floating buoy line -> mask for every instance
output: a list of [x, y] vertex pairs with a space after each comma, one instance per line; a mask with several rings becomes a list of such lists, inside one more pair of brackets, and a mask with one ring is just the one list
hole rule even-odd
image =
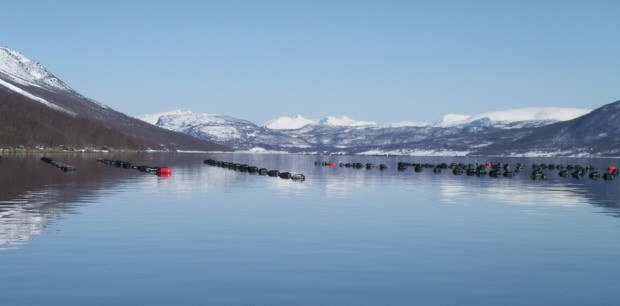
[[[416, 174], [429, 169], [436, 174], [440, 174], [444, 171], [449, 171], [456, 176], [460, 175], [481, 177], [486, 176], [497, 178], [501, 177], [512, 178], [524, 171], [524, 166], [521, 162], [516, 164], [493, 162], [486, 162], [482, 164], [444, 163], [437, 164], [398, 162], [396, 169], [402, 173], [411, 167]], [[615, 166], [611, 165], [600, 171], [590, 165], [569, 164], [565, 166], [561, 164], [542, 164], [531, 164], [530, 179], [535, 180], [545, 180], [549, 178], [548, 172], [557, 171], [557, 175], [562, 178], [568, 178], [581, 179], [588, 176], [591, 180], [601, 180], [612, 181], [620, 173]], [[296, 174], [252, 166], [244, 164], [207, 159], [203, 162], [208, 165], [242, 172], [298, 181], [304, 181], [306, 177], [302, 174]], [[171, 167], [147, 166], [143, 165], [137, 166], [125, 161], [97, 158], [98, 162], [124, 169], [135, 169], [142, 172], [152, 173], [161, 176], [168, 177], [172, 175]], [[331, 161], [315, 161], [313, 165], [331, 168], [338, 167], [369, 170], [376, 169], [383, 171], [388, 169], [387, 164], [359, 163], [338, 163]], [[65, 172], [76, 172], [76, 167], [45, 157], [41, 157], [42, 161], [56, 167]], [[0, 155], [0, 163], [3, 159]]]
[[[324, 162], [320, 161], [315, 161], [314, 164], [316, 166], [323, 166], [332, 168], [337, 166], [340, 167], [352, 168], [356, 169], [360, 169], [364, 168], [369, 170], [375, 168], [375, 165], [372, 163], [341, 163], [337, 164], [334, 162], [328, 161]], [[383, 164], [380, 164], [376, 167], [380, 170], [385, 170], [387, 169], [387, 165]]]
[[245, 164], [213, 160], [214, 159], [207, 159], [203, 162], [208, 165], [232, 170], [237, 171], [244, 173], [255, 174], [272, 177], [279, 177], [283, 179], [290, 179], [294, 181], [300, 182], [305, 180], [305, 176], [302, 174], [293, 174], [289, 172], [281, 172], [278, 170], [269, 170], [266, 168], [260, 168], [256, 166], [252, 166]]
[[41, 157], [41, 159], [40, 160], [51, 165], [56, 167], [65, 172], [74, 172], [76, 171], [76, 167], [74, 166], [68, 165], [58, 161], [52, 159], [47, 157]]
[[118, 160], [114, 160], [104, 159], [98, 158], [97, 161], [107, 165], [114, 166], [119, 168], [130, 169], [135, 169], [141, 172], [145, 172], [155, 174], [162, 177], [168, 177], [172, 175], [172, 170], [170, 167], [148, 166], [143, 165], [139, 166], [134, 165], [129, 162]]
[[[425, 169], [432, 169], [432, 173], [439, 174], [443, 171], [451, 171], [453, 175], [458, 176], [462, 175], [479, 177], [486, 176], [497, 178], [501, 177], [512, 178], [524, 171], [524, 166], [521, 162], [513, 165], [509, 163], [487, 162], [483, 164], [445, 163], [436, 164], [420, 163], [397, 162], [397, 170], [403, 172], [410, 168], [416, 173], [424, 172]], [[587, 175], [591, 179], [614, 180], [618, 173], [618, 169], [612, 165], [607, 167], [603, 174], [590, 165], [586, 166], [569, 164], [565, 166], [561, 164], [542, 164], [532, 164], [530, 178], [533, 180], [545, 180], [549, 178], [547, 172], [554, 171], [558, 171], [559, 177], [566, 177], [571, 176], [574, 178], [579, 179]], [[315, 161], [313, 165], [331, 168], [340, 167], [358, 169], [364, 168], [368, 170], [374, 169], [375, 165], [371, 163], [336, 163], [332, 161]], [[380, 170], [386, 170], [388, 165], [380, 164], [377, 168]]]

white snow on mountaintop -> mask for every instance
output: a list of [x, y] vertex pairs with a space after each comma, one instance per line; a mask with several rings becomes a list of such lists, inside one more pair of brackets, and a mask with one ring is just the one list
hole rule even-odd
[[[590, 109], [566, 108], [520, 108], [501, 111], [483, 113], [475, 115], [448, 114], [443, 116], [439, 122], [432, 124], [426, 122], [408, 121], [393, 122], [385, 126], [390, 128], [411, 127], [444, 127], [463, 126], [478, 121], [484, 121], [495, 126], [500, 127], [504, 124], [513, 122], [542, 121], [546, 123], [570, 120], [588, 113]], [[196, 114], [189, 110], [175, 110], [166, 112], [136, 116], [139, 119], [157, 126], [159, 120], [166, 119], [159, 125], [165, 125], [167, 129], [177, 130], [190, 124], [195, 126], [202, 125], [206, 131], [208, 125], [211, 130], [217, 125], [244, 124], [252, 124], [248, 121], [227, 116], [210, 114]], [[349, 127], [376, 127], [379, 125], [374, 121], [360, 121], [352, 119], [346, 116], [338, 117], [329, 116], [317, 121], [299, 115], [293, 117], [283, 116], [269, 121], [263, 126], [272, 130], [295, 130], [309, 125], [316, 126]]]
[[[537, 122], [546, 121], [545, 124], [557, 121], [564, 121], [576, 118], [591, 112], [591, 109], [542, 107], [540, 108], [525, 108], [511, 109], [502, 111], [488, 112], [474, 115], [456, 114], [446, 114], [439, 121], [434, 124], [420, 121], [400, 121], [387, 124], [386, 127], [396, 128], [405, 127], [423, 127], [427, 126], [442, 127], [449, 127], [466, 125], [473, 122], [481, 120], [485, 120], [494, 125], [500, 126], [508, 123], [530, 121]], [[375, 121], [358, 121], [345, 116], [339, 118], [331, 116], [329, 116], [317, 121], [305, 118], [299, 114], [292, 118], [287, 116], [280, 117], [272, 120], [266, 123], [265, 127], [275, 130], [289, 130], [298, 129], [307, 125], [317, 125], [341, 127], [343, 126], [356, 127], [371, 126], [369, 127], [379, 126]]]
[[189, 124], [194, 125], [206, 124], [213, 125], [223, 125], [233, 123], [251, 123], [245, 120], [239, 119], [224, 115], [204, 113], [195, 113], [190, 110], [184, 109], [186, 110], [176, 110], [153, 114], [147, 114], [134, 117], [151, 124], [167, 125], [167, 129], [177, 130], [176, 127], [178, 127]]
[[22, 85], [26, 85], [38, 87], [42, 87], [48, 89], [64, 91], [72, 91], [69, 87], [50, 73], [39, 63], [29, 59], [20, 53], [12, 50], [6, 47], [0, 47], [0, 73], [11, 79], [14, 82]]
[[448, 114], [443, 116], [441, 120], [435, 124], [435, 126], [446, 127], [467, 124], [478, 120], [487, 119], [491, 121], [502, 122], [540, 121], [564, 121], [571, 120], [591, 112], [591, 109], [567, 108], [558, 108], [547, 107], [543, 108], [526, 108], [512, 109], [501, 111], [490, 112], [473, 115]]
[[266, 128], [277, 130], [283, 130], [298, 129], [302, 127], [307, 125], [316, 123], [314, 120], [308, 119], [298, 114], [292, 118], [287, 116], [284, 116], [268, 121], [265, 125]]
[[245, 120], [235, 118], [223, 115], [203, 113], [194, 113], [189, 110], [175, 110], [173, 111], [137, 116], [135, 118], [168, 130], [179, 131], [186, 133], [190, 132], [209, 136], [220, 141], [224, 140], [239, 139], [243, 137], [245, 129], [254, 127], [254, 124]]

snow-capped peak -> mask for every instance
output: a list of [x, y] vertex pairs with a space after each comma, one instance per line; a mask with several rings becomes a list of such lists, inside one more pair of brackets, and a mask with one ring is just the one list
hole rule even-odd
[[366, 126], [376, 126], [377, 124], [376, 122], [372, 121], [358, 121], [350, 118], [346, 116], [343, 116], [339, 118], [330, 116], [329, 116], [322, 119], [317, 123], [321, 125], [336, 126], [349, 126], [353, 127]]
[[45, 69], [41, 64], [26, 57], [20, 53], [12, 50], [6, 47], [0, 47], [0, 73], [8, 77], [12, 81], [21, 85], [40, 87], [53, 90], [62, 91], [71, 91], [71, 88], [57, 78]]
[[576, 118], [591, 112], [591, 109], [567, 108], [560, 108], [546, 107], [544, 108], [526, 108], [512, 109], [501, 111], [489, 112], [473, 115], [448, 114], [443, 116], [441, 120], [435, 124], [435, 126], [444, 127], [463, 125], [476, 121], [483, 120], [506, 123], [528, 121], [564, 121]]
[[317, 123], [314, 120], [308, 119], [298, 114], [293, 117], [284, 116], [268, 121], [265, 125], [266, 128], [277, 130], [287, 130], [298, 129], [304, 126]]

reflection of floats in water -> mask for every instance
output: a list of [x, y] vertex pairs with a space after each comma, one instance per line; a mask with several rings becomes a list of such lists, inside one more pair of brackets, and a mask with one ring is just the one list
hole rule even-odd
[[202, 167], [198, 168], [190, 166], [191, 167], [177, 167], [174, 176], [165, 178], [154, 176], [149, 176], [138, 182], [138, 186], [143, 189], [152, 190], [157, 187], [163, 188], [167, 193], [171, 193], [179, 195], [189, 195], [194, 194], [201, 190], [214, 190], [218, 189], [233, 192], [238, 189], [276, 189], [282, 194], [301, 194], [301, 191], [306, 190], [313, 186], [312, 182], [308, 180], [302, 182], [298, 182], [291, 179], [284, 179], [277, 177], [271, 177], [264, 175], [254, 174], [235, 171], [226, 168], [212, 167]]

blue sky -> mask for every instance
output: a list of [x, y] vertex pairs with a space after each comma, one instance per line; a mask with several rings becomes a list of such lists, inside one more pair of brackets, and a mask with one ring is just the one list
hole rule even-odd
[[300, 114], [312, 118], [347, 115], [358, 120], [373, 120], [383, 123], [403, 120], [434, 121], [447, 112], [469, 114], [520, 107], [540, 106], [594, 108], [620, 99], [620, 1], [238, 1], [12, 1], [3, 3], [0, 13], [0, 43], [39, 61], [60, 78], [82, 94], [131, 115], [185, 108], [198, 112], [221, 113], [261, 123], [278, 116]]

